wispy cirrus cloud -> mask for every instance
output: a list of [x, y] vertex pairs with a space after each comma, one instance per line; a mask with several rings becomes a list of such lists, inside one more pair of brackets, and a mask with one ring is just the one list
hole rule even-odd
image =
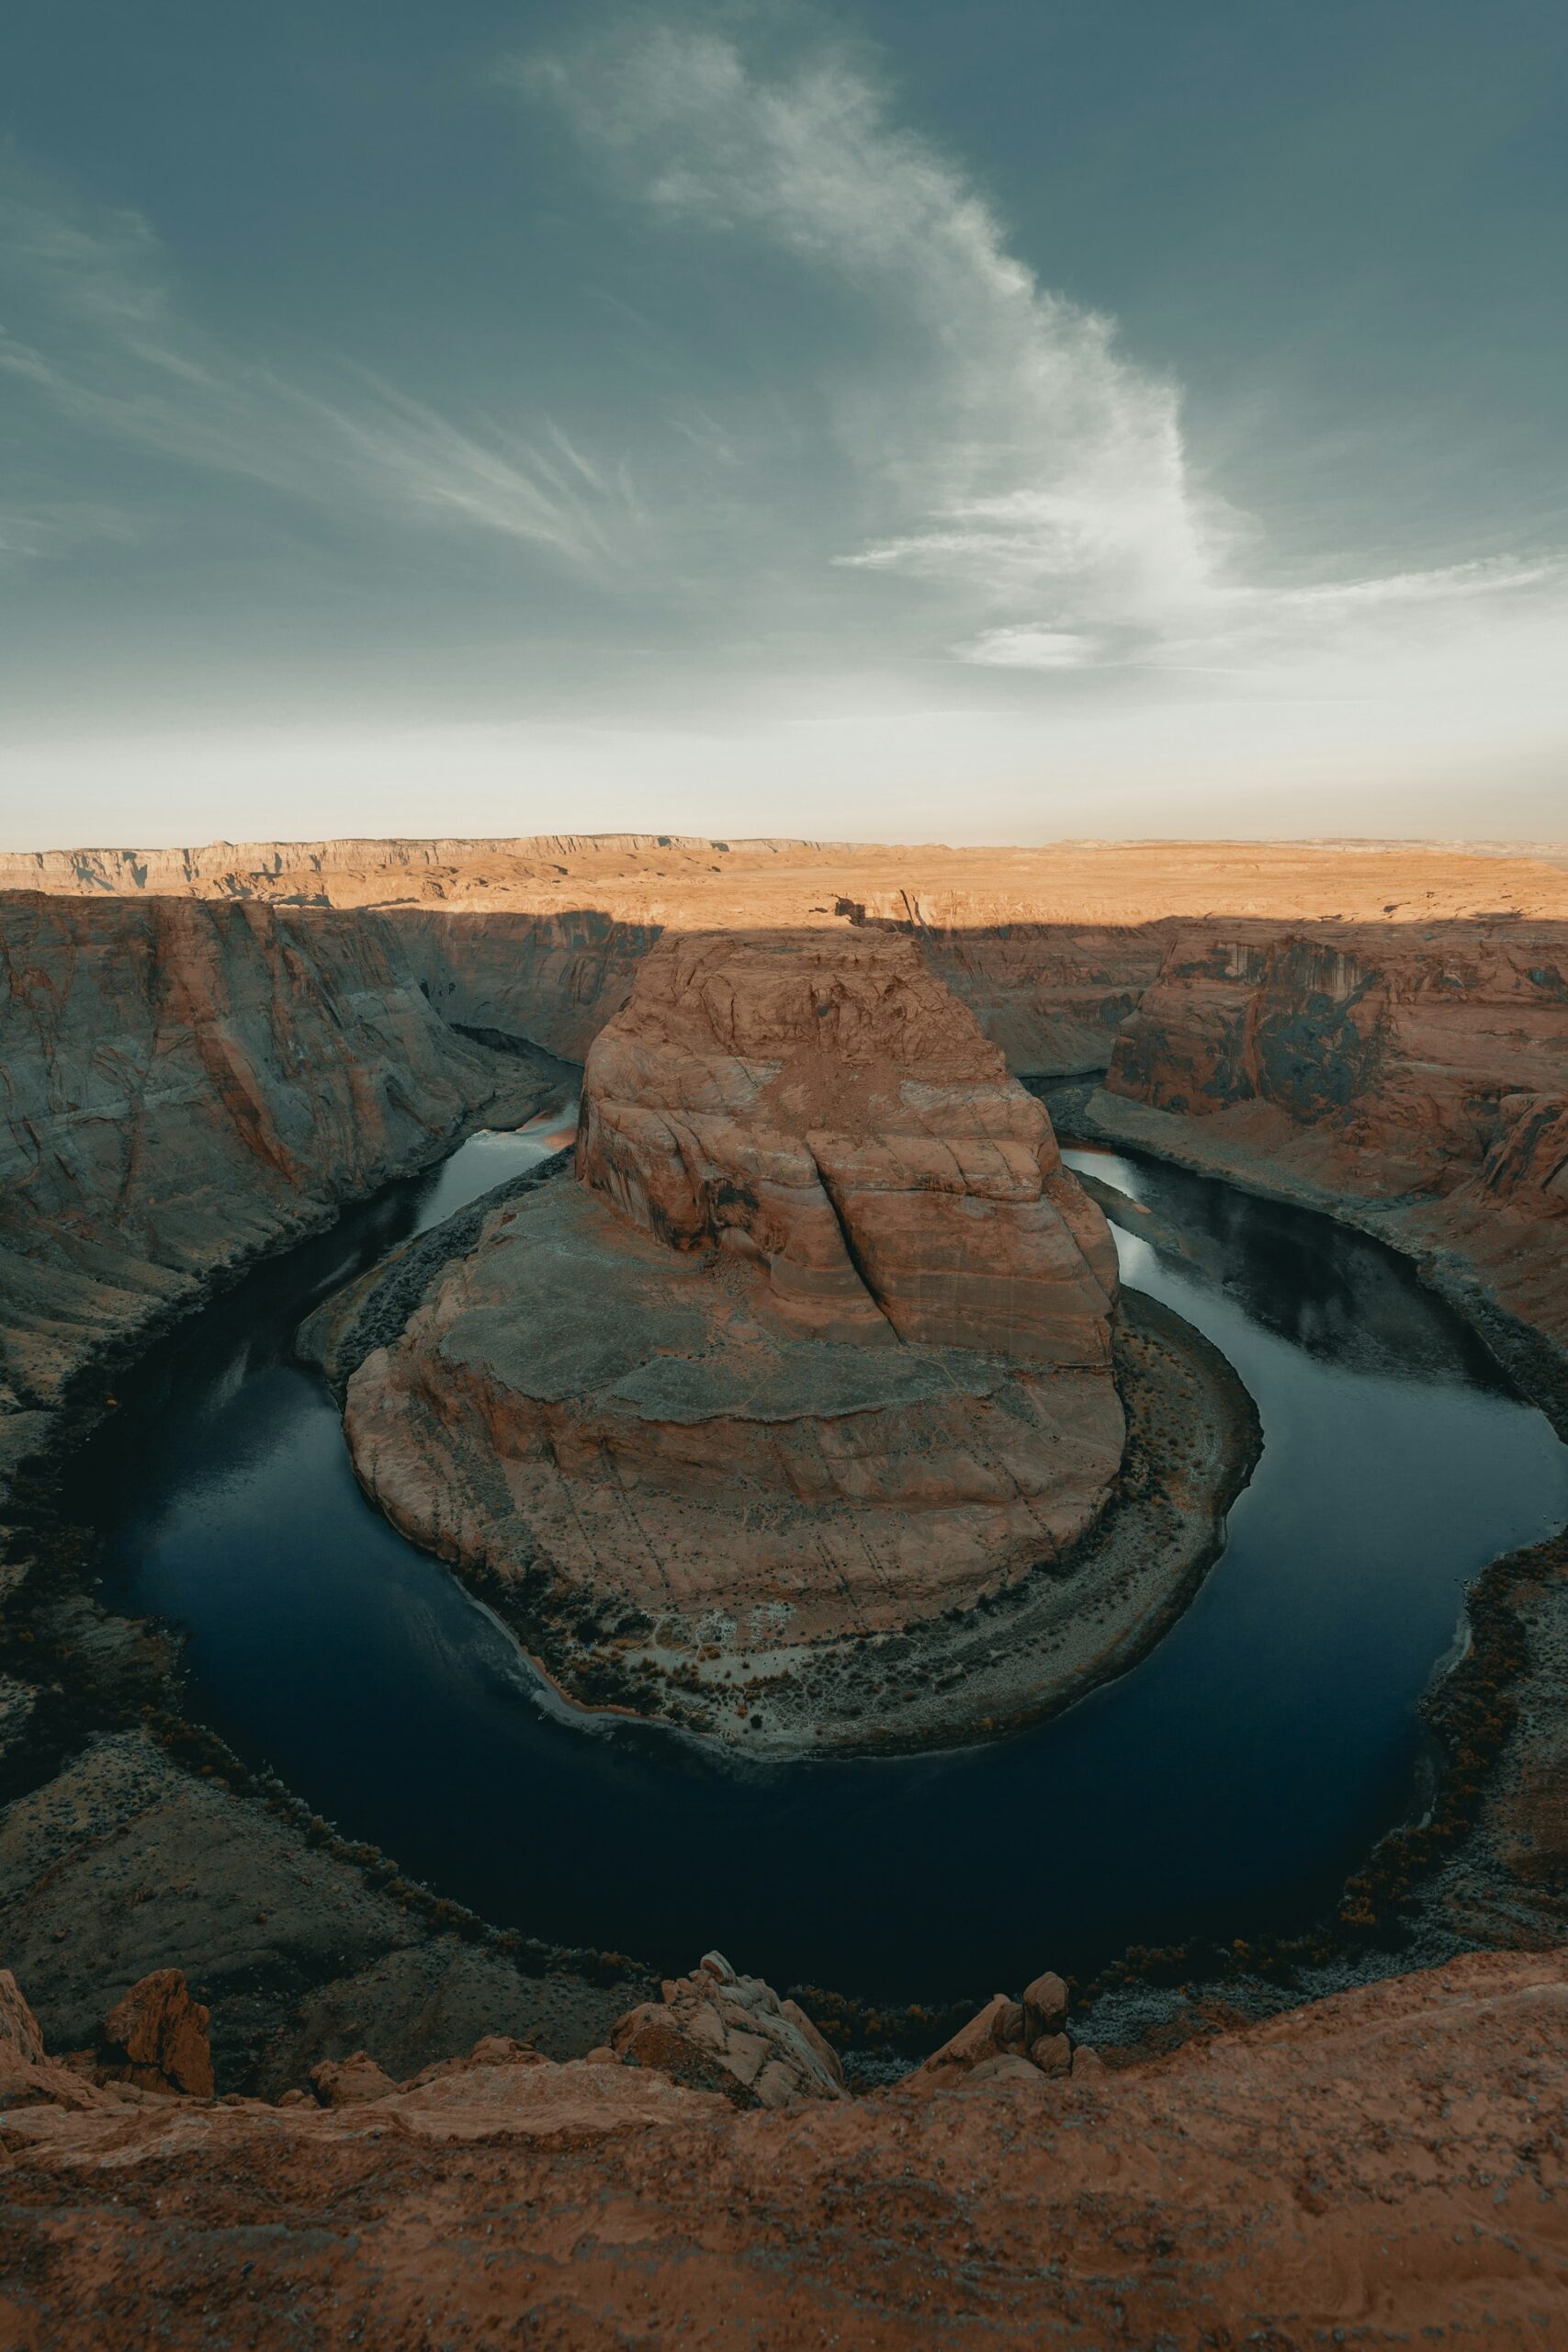
[[626, 471], [601, 467], [546, 417], [526, 434], [489, 420], [458, 421], [365, 370], [324, 357], [306, 374], [288, 374], [205, 333], [175, 295], [164, 253], [151, 225], [135, 211], [74, 207], [12, 164], [0, 180], [1, 376], [16, 399], [39, 402], [52, 419], [177, 462], [259, 485], [323, 511], [421, 526], [475, 530], [528, 543], [578, 566], [604, 567], [642, 518]]
[[609, 39], [508, 69], [520, 88], [553, 103], [656, 219], [772, 247], [850, 296], [863, 329], [828, 376], [836, 433], [883, 525], [830, 558], [848, 571], [926, 583], [971, 623], [947, 648], [963, 663], [1017, 671], [1279, 669], [1310, 663], [1357, 638], [1419, 646], [1440, 607], [1439, 636], [1451, 647], [1455, 615], [1484, 608], [1488, 640], [1505, 606], [1533, 626], [1540, 602], [1562, 594], [1562, 565], [1511, 556], [1297, 586], [1247, 576], [1269, 562], [1259, 534], [1195, 476], [1183, 436], [1179, 388], [1128, 354], [1112, 322], [1051, 291], [1010, 249], [1004, 227], [956, 162], [894, 119], [886, 94], [865, 66], [838, 49], [757, 65], [733, 39], [703, 27], [630, 18]]
[[1122, 355], [1111, 322], [1048, 292], [1008, 250], [999, 223], [956, 167], [928, 142], [893, 123], [878, 87], [840, 53], [819, 53], [780, 72], [754, 71], [728, 38], [665, 24], [513, 69], [522, 88], [552, 100], [666, 221], [759, 239], [849, 287], [863, 314], [860, 358], [833, 376], [836, 433], [869, 481], [892, 528], [838, 560], [851, 568], [961, 582], [985, 598], [1051, 594], [1071, 603], [1077, 626], [1156, 628], [1166, 610], [1202, 591], [1225, 535], [1225, 517], [1196, 492], [1184, 459], [1176, 388]]

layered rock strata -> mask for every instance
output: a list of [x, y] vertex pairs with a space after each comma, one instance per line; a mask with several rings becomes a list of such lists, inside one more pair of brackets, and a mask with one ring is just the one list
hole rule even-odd
[[441, 1021], [386, 938], [350, 916], [294, 911], [258, 902], [212, 904], [188, 899], [83, 899], [33, 895], [0, 899], [0, 1464], [36, 1444], [70, 1377], [108, 1340], [125, 1337], [194, 1296], [215, 1271], [318, 1222], [342, 1201], [427, 1158], [483, 1105], [514, 1120], [543, 1097], [536, 1072], [464, 1041]]
[[664, 943], [644, 963], [631, 1006], [596, 1043], [586, 1071], [576, 1187], [556, 1183], [494, 1212], [475, 1251], [445, 1272], [393, 1344], [370, 1352], [347, 1384], [344, 1422], [361, 1479], [404, 1530], [526, 1600], [546, 1594], [598, 1627], [626, 1675], [682, 1676], [730, 1731], [747, 1727], [749, 1684], [792, 1663], [802, 1645], [887, 1634], [969, 1603], [1064, 1555], [1104, 1508], [1122, 1453], [1125, 1425], [1110, 1363], [1115, 1258], [1104, 1221], [1060, 1163], [1048, 1120], [906, 941], [828, 944], [809, 936]]
[[1562, 926], [1510, 922], [1350, 926], [1282, 935], [1267, 925], [1189, 928], [1172, 942], [1157, 978], [1119, 1033], [1098, 1116], [1115, 1127], [1122, 1102], [1163, 1116], [1123, 1125], [1128, 1136], [1217, 1171], [1271, 1185], [1317, 1205], [1362, 1204], [1381, 1213], [1383, 1230], [1420, 1256], [1442, 1250], [1476, 1272], [1503, 1306], [1564, 1346], [1568, 1336], [1568, 933]]
[[1057, 1076], [1105, 1066], [1120, 1020], [1154, 977], [1170, 932], [1201, 918], [1302, 925], [1470, 920], [1501, 910], [1525, 919], [1568, 921], [1568, 875], [1531, 855], [1480, 855], [1458, 843], [1066, 842], [1038, 850], [607, 835], [503, 840], [358, 841], [243, 844], [166, 851], [53, 851], [0, 855], [0, 886], [76, 895], [174, 895], [355, 909], [398, 941], [432, 999], [453, 1022], [520, 1036], [581, 1061], [598, 1029], [624, 1005], [639, 959], [660, 935], [731, 928], [888, 927], [911, 936], [1020, 1072]]
[[1109, 1317], [1117, 1288], [1116, 1257], [1104, 1220], [1061, 1162], [1043, 1108], [1009, 1077], [1003, 1057], [905, 941], [824, 942], [808, 933], [671, 942], [643, 966], [631, 1007], [600, 1035], [585, 1075], [577, 1172], [646, 1233], [682, 1252], [708, 1247], [764, 1274], [766, 1306], [787, 1329], [820, 1340], [976, 1349], [1065, 1368], [1102, 1371], [1109, 1360]]

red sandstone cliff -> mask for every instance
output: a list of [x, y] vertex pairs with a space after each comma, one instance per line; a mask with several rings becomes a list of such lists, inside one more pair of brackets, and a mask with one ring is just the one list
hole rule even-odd
[[1119, 1032], [1101, 1103], [1113, 1123], [1119, 1100], [1166, 1114], [1126, 1134], [1245, 1180], [1299, 1188], [1303, 1196], [1386, 1208], [1391, 1238], [1450, 1252], [1479, 1272], [1504, 1306], [1561, 1341], [1568, 1336], [1568, 925], [1481, 919], [1398, 926], [1339, 924], [1284, 932], [1263, 924], [1188, 927], [1173, 939], [1157, 978]]
[[34, 1430], [28, 1409], [49, 1407], [95, 1347], [191, 1295], [202, 1278], [246, 1253], [298, 1231], [339, 1202], [426, 1158], [508, 1079], [507, 1068], [445, 1027], [386, 940], [352, 917], [243, 903], [19, 896], [0, 899], [0, 1330], [4, 1362], [0, 1448], [25, 1449]]
[[1102, 1368], [1109, 1361], [1109, 1311], [1117, 1289], [1116, 1258], [1103, 1219], [1062, 1165], [1047, 1116], [910, 944], [896, 938], [836, 939], [803, 933], [708, 936], [667, 943], [646, 959], [628, 1008], [599, 1035], [585, 1072], [578, 1172], [645, 1231], [684, 1249], [713, 1245], [766, 1271], [770, 1301], [795, 1329], [834, 1340], [976, 1348], [1053, 1363]]

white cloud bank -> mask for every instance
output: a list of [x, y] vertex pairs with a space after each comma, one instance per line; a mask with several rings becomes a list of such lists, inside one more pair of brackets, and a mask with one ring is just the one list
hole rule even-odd
[[861, 66], [833, 51], [761, 70], [724, 36], [631, 18], [615, 38], [514, 72], [531, 96], [547, 95], [650, 209], [675, 228], [694, 226], [762, 243], [852, 291], [891, 357], [883, 368], [866, 355], [837, 389], [839, 435], [887, 510], [887, 529], [834, 559], [852, 570], [932, 582], [973, 612], [973, 628], [947, 648], [959, 662], [991, 669], [1228, 673], [1258, 689], [1345, 683], [1359, 641], [1370, 662], [1419, 670], [1424, 650], [1450, 664], [1474, 614], [1476, 656], [1496, 659], [1515, 628], [1526, 667], [1538, 647], [1543, 612], [1562, 613], [1563, 564], [1508, 555], [1307, 586], [1280, 586], [1246, 576], [1242, 555], [1266, 556], [1256, 533], [1194, 481], [1184, 446], [1179, 389], [1125, 354], [1111, 322], [1054, 294], [1010, 251], [1003, 227], [955, 163], [891, 118], [885, 96]]

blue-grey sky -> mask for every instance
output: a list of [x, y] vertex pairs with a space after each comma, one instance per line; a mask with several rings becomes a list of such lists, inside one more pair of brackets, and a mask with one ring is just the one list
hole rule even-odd
[[713, 0], [685, 7], [570, 0], [11, 0], [0, 22], [0, 836], [8, 846], [387, 832], [644, 829], [1029, 842], [1083, 835], [1568, 832], [1567, 17], [1555, 0]]

